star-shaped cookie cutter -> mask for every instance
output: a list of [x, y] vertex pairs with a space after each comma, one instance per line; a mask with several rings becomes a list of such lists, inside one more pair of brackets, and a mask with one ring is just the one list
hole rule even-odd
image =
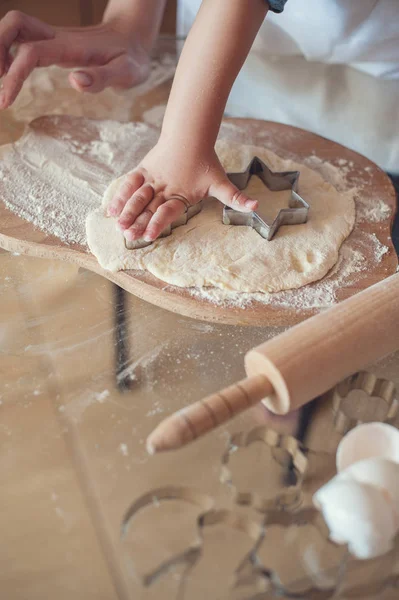
[[251, 161], [245, 171], [234, 173], [226, 173], [229, 179], [240, 191], [246, 188], [252, 176], [258, 176], [265, 185], [272, 191], [291, 190], [291, 194], [288, 208], [281, 209], [271, 225], [265, 222], [256, 212], [244, 213], [227, 206], [223, 208], [223, 223], [229, 225], [249, 226], [256, 230], [262, 237], [270, 241], [282, 225], [290, 225], [306, 223], [310, 207], [308, 203], [297, 193], [300, 171], [274, 172], [261, 160], [255, 156]]

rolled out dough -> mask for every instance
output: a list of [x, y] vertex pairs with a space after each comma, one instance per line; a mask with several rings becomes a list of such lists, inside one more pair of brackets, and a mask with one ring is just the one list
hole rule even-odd
[[[130, 269], [146, 270], [165, 282], [181, 287], [214, 287], [241, 292], [274, 292], [300, 287], [320, 279], [337, 263], [339, 247], [352, 230], [355, 219], [355, 207], [352, 194], [338, 191], [317, 173], [306, 166], [279, 157], [267, 149], [219, 140], [216, 146], [217, 153], [225, 169], [233, 172], [245, 169], [254, 154], [264, 161], [275, 171], [300, 170], [299, 192], [311, 205], [308, 223], [301, 225], [283, 226], [272, 241], [266, 241], [250, 227], [222, 225], [222, 204], [214, 199], [207, 199], [201, 213], [191, 219], [187, 225], [179, 227], [167, 238], [160, 239], [144, 249], [129, 250], [125, 248], [123, 235], [117, 227], [115, 219], [105, 217], [105, 209], [119, 180], [114, 181], [105, 192], [102, 207], [88, 215], [86, 224], [88, 246], [103, 268], [114, 271]], [[267, 216], [275, 216], [286, 199], [281, 193], [267, 192]], [[256, 195], [259, 191], [259, 184], [251, 179], [252, 193]]]

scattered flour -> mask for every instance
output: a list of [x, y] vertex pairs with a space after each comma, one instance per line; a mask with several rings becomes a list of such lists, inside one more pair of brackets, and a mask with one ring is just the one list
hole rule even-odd
[[74, 397], [66, 404], [59, 407], [59, 411], [66, 414], [68, 418], [75, 422], [75, 423], [80, 422], [81, 418], [87, 409], [93, 405], [97, 404], [103, 404], [110, 395], [109, 389], [106, 389], [100, 392], [95, 392], [88, 390], [84, 390], [79, 394]]
[[[0, 185], [2, 196], [8, 208], [46, 233], [54, 235], [66, 243], [86, 246], [85, 223], [87, 214], [100, 205], [103, 193], [110, 181], [127, 171], [143, 157], [157, 139], [157, 130], [144, 123], [120, 123], [113, 121], [88, 121], [68, 116], [42, 117], [40, 126], [28, 127], [25, 136], [12, 145], [1, 148]], [[339, 261], [335, 267], [323, 280], [297, 290], [270, 294], [241, 294], [212, 289], [191, 290], [191, 295], [219, 305], [244, 307], [255, 301], [276, 306], [325, 309], [337, 301], [337, 292], [344, 286], [352, 284], [372, 266], [379, 263], [388, 250], [378, 239], [376, 234], [355, 231], [341, 248]], [[373, 167], [367, 167], [356, 179], [351, 172], [353, 164], [340, 158], [335, 165], [328, 163], [313, 155], [304, 160], [306, 165], [317, 171], [330, 183], [339, 190], [351, 192], [355, 198], [358, 222], [380, 223], [391, 217], [391, 208], [380, 199], [376, 199], [367, 194], [367, 178], [373, 175]], [[222, 125], [221, 137], [235, 139], [241, 128], [230, 123]], [[151, 363], [156, 354], [143, 358], [126, 368], [134, 380], [136, 368], [147, 359]], [[147, 113], [148, 122], [161, 118], [162, 105]], [[92, 402], [103, 400], [93, 397], [82, 402], [78, 410], [81, 414]], [[72, 137], [71, 130], [80, 132]]]
[[118, 448], [121, 454], [126, 457], [129, 455], [128, 447], [127, 444], [123, 443], [121, 443]]
[[[43, 231], [59, 238], [64, 243], [86, 245], [85, 223], [87, 215], [101, 204], [102, 196], [110, 180], [126, 172], [144, 156], [157, 139], [157, 132], [144, 123], [120, 123], [112, 121], [87, 121], [76, 117], [55, 116], [43, 118], [32, 127], [28, 127], [24, 136], [14, 144], [1, 147], [0, 184], [2, 198], [8, 208]], [[74, 125], [79, 134], [79, 139], [72, 139], [70, 130]]]
[[128, 377], [130, 381], [144, 380], [151, 381], [152, 379], [150, 372], [152, 366], [155, 364], [158, 357], [167, 347], [169, 342], [167, 341], [158, 345], [146, 353], [136, 360], [127, 365], [123, 370], [118, 373], [117, 378], [118, 383], [127, 379]]
[[371, 233], [373, 234], [369, 234], [369, 236], [370, 242], [373, 248], [373, 256], [377, 264], [380, 262], [383, 256], [387, 254], [389, 250], [388, 247], [382, 244], [381, 243], [375, 233]]
[[340, 168], [328, 162], [326, 162], [314, 155], [312, 155], [304, 160], [305, 164], [322, 175], [324, 179], [333, 185], [337, 189], [340, 191], [344, 191], [348, 189], [348, 186], [346, 177], [350, 169], [346, 161], [339, 158]]
[[155, 401], [151, 410], [147, 412], [146, 416], [149, 417], [156, 415], [161, 414], [164, 412], [164, 409], [160, 402], [161, 401]]
[[[323, 177], [327, 181], [340, 191], [347, 191], [350, 187], [356, 197], [356, 221], [359, 223], [365, 222], [378, 223], [382, 222], [390, 218], [392, 213], [391, 207], [385, 203], [382, 199], [368, 196], [366, 192], [367, 183], [362, 175], [356, 178], [356, 185], [352, 186], [348, 185], [348, 175], [354, 167], [353, 162], [342, 159], [338, 159], [337, 163], [339, 167], [321, 160], [321, 159], [313, 155], [304, 161], [306, 165], [319, 172]], [[368, 176], [372, 173], [373, 167], [368, 166], [363, 170], [367, 172]]]
[[379, 223], [388, 219], [391, 217], [392, 213], [391, 207], [385, 203], [382, 199], [376, 198], [366, 198], [358, 203], [357, 218], [357, 222], [361, 223], [364, 222]]
[[277, 307], [304, 309], [326, 309], [337, 302], [337, 294], [343, 287], [356, 283], [361, 273], [369, 270], [371, 265], [375, 265], [379, 263], [384, 255], [388, 252], [388, 248], [379, 241], [376, 235], [362, 232], [356, 239], [356, 243], [352, 237], [342, 245], [338, 261], [328, 275], [318, 282], [305, 286], [294, 291], [286, 291], [274, 293], [250, 294], [229, 292], [213, 288], [203, 289], [191, 289], [190, 294], [194, 297], [221, 306], [243, 308], [249, 306], [254, 302]]
[[94, 393], [94, 397], [96, 401], [100, 403], [104, 403], [106, 399], [110, 396], [110, 393], [108, 389], [106, 389], [101, 392], [97, 393]]

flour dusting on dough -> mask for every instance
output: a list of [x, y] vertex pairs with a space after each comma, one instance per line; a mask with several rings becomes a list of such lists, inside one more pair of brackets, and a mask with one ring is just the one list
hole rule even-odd
[[282, 227], [271, 242], [264, 240], [252, 228], [222, 225], [222, 205], [213, 199], [208, 199], [203, 210], [186, 225], [178, 228], [168, 237], [157, 241], [147, 248], [132, 251], [125, 248], [124, 239], [114, 219], [105, 217], [105, 206], [112, 195], [109, 188], [105, 194], [102, 208], [90, 214], [86, 224], [88, 245], [103, 267], [111, 270], [132, 269], [146, 270], [167, 283], [181, 287], [198, 288], [217, 288], [234, 292], [265, 293], [298, 288], [322, 278], [337, 263], [340, 246], [353, 228], [355, 217], [355, 206], [352, 191], [338, 191], [319, 174], [302, 164], [282, 159], [268, 149], [219, 140], [216, 147], [219, 158], [226, 170], [236, 171], [243, 170], [254, 155], [262, 159], [275, 171], [300, 170], [299, 192], [311, 205], [310, 217], [307, 224]]

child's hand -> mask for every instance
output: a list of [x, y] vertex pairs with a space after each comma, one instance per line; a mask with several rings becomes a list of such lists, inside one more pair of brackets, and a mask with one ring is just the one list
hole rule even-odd
[[[3, 78], [0, 96], [0, 109], [6, 108], [13, 103], [26, 79], [34, 68], [56, 64], [67, 67], [82, 67], [77, 71], [69, 74], [69, 82], [77, 91], [97, 92], [109, 86], [127, 88], [142, 82], [149, 74], [149, 54], [138, 41], [139, 37], [132, 30], [128, 34], [119, 30], [115, 24], [107, 23], [85, 28], [56, 28], [18, 11], [9, 11], [0, 22], [0, 74]], [[19, 44], [14, 58], [10, 52], [12, 44]]]
[[164, 228], [173, 222], [191, 206], [208, 196], [215, 197], [223, 203], [244, 212], [256, 210], [257, 202], [250, 199], [230, 182], [213, 149], [218, 133], [228, 95], [232, 84], [244, 61], [267, 10], [267, 2], [260, 0], [248, 3], [241, 0], [203, 0], [198, 16], [185, 44], [179, 61], [166, 112], [159, 141], [133, 173], [128, 176], [112, 199], [108, 209], [108, 215], [117, 217], [126, 239], [133, 241], [142, 237], [147, 241], [152, 241], [158, 237]]
[[229, 181], [223, 168], [213, 150], [206, 155], [199, 155], [190, 148], [174, 147], [161, 139], [157, 145], [150, 151], [136, 170], [127, 176], [108, 206], [108, 216], [118, 216], [118, 222], [127, 240], [132, 241], [143, 237], [147, 241], [154, 241], [165, 228], [186, 211], [192, 205], [209, 196], [215, 197], [223, 203], [243, 212], [248, 212], [256, 209], [257, 202], [250, 199]]

